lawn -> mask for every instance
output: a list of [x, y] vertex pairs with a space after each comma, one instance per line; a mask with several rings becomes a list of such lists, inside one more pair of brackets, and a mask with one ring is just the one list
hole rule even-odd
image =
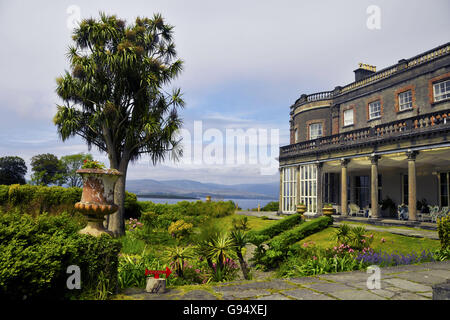
[[[418, 238], [399, 235], [386, 232], [368, 230], [367, 234], [373, 234], [374, 238], [372, 244], [372, 248], [376, 251], [380, 250], [390, 253], [396, 252], [407, 254], [413, 252], [421, 252], [424, 250], [430, 250], [439, 249], [440, 245], [440, 241], [427, 238]], [[306, 238], [298, 243], [303, 244], [306, 242], [314, 242], [316, 246], [323, 248], [329, 248], [335, 246], [337, 242], [332, 238], [337, 229], [332, 227], [330, 227]], [[384, 238], [385, 242], [380, 241]], [[361, 226], [365, 224], [357, 224]]]

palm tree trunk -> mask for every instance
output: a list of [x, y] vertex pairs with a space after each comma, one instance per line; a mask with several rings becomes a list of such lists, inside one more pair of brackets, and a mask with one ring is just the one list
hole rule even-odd
[[249, 275], [248, 268], [247, 264], [240, 251], [237, 252], [237, 253], [241, 268], [243, 275], [245, 280], [249, 280]]
[[110, 215], [108, 222], [108, 230], [112, 231], [115, 237], [121, 236], [125, 234], [124, 213], [125, 188], [126, 182], [127, 166], [129, 165], [123, 159], [118, 167], [119, 168], [114, 168], [112, 164], [111, 167], [120, 171], [123, 175], [119, 177], [116, 183], [114, 193], [114, 200], [115, 204], [119, 207], [118, 211]]

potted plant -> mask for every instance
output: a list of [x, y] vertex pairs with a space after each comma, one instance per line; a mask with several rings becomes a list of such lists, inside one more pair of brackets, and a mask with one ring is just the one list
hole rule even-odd
[[301, 215], [306, 212], [307, 207], [306, 206], [303, 202], [299, 202], [301, 203], [298, 203], [296, 207], [297, 207], [297, 213], [301, 214]]
[[328, 203], [324, 205], [322, 211], [323, 209], [323, 214], [329, 216], [330, 216], [334, 213], [334, 209], [331, 203]]
[[118, 206], [114, 202], [114, 189], [117, 179], [123, 174], [115, 169], [105, 169], [105, 167], [101, 162], [90, 160], [84, 160], [83, 166], [76, 172], [82, 176], [83, 182], [83, 187], [81, 201], [75, 204], [75, 208], [87, 217], [88, 222], [86, 227], [79, 232], [82, 234], [89, 234], [95, 236], [99, 236], [102, 234], [108, 234], [112, 235], [112, 233], [105, 229], [103, 225], [105, 216], [113, 213], [118, 210]]

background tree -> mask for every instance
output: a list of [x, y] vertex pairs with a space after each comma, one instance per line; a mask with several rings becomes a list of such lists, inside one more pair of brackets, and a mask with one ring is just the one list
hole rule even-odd
[[31, 178], [32, 182], [38, 185], [45, 185], [54, 184], [61, 185], [64, 183], [64, 179], [65, 169], [58, 158], [52, 154], [48, 153], [46, 154], [41, 154], [33, 156], [31, 160], [31, 165], [33, 174]]
[[64, 178], [65, 183], [70, 187], [82, 187], [83, 184], [82, 177], [75, 172], [82, 167], [84, 159], [93, 160], [92, 154], [79, 153], [79, 154], [68, 155], [60, 158], [61, 164], [65, 169]]
[[27, 169], [25, 162], [22, 158], [15, 156], [0, 157], [0, 185], [22, 184], [26, 184], [25, 176]]
[[123, 20], [100, 13], [100, 20], [90, 19], [83, 20], [73, 34], [74, 45], [70, 47], [67, 55], [70, 62], [71, 73], [67, 72], [57, 80], [57, 94], [64, 101], [64, 105], [58, 105], [54, 119], [59, 135], [63, 141], [77, 135], [85, 140], [89, 149], [93, 146], [108, 154], [110, 167], [121, 171], [124, 175], [117, 181], [115, 192], [115, 201], [119, 207], [118, 213], [108, 216], [108, 229], [118, 235], [124, 234], [124, 204], [126, 175], [129, 162], [134, 161], [144, 154], [148, 154], [154, 164], [165, 159], [169, 152], [175, 160], [182, 154], [175, 133], [181, 126], [181, 121], [176, 110], [184, 105], [179, 89], [174, 89], [170, 95], [166, 90], [171, 80], [178, 76], [182, 69], [182, 61], [176, 58], [175, 46], [172, 40], [173, 26], [167, 25], [161, 15], [156, 14], [151, 18], [136, 18], [135, 23], [127, 26]]

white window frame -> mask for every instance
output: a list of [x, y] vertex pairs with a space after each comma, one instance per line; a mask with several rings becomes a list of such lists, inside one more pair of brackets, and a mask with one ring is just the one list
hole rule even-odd
[[399, 111], [403, 111], [412, 109], [413, 108], [412, 101], [412, 90], [408, 90], [398, 94], [398, 97]]
[[[379, 100], [369, 103], [369, 118], [370, 120], [374, 119], [381, 118], [381, 102], [382, 101]], [[376, 110], [372, 110], [375, 108], [376, 106]]]
[[297, 171], [296, 167], [286, 167], [282, 169], [282, 212], [289, 213], [296, 213], [297, 197]]
[[309, 125], [309, 134], [310, 140], [313, 140], [319, 138], [323, 136], [323, 127], [322, 123], [318, 122], [319, 123], [313, 123]]
[[436, 102], [445, 100], [450, 98], [450, 79], [446, 79], [446, 80], [434, 83], [433, 84], [433, 91], [434, 101]]
[[299, 201], [300, 202], [305, 204], [307, 208], [306, 211], [308, 213], [317, 213], [317, 166], [313, 164], [309, 165], [304, 165], [300, 166], [299, 183], [300, 190]]
[[354, 109], [347, 109], [349, 110], [345, 110], [343, 114], [344, 122], [344, 126], [349, 126], [354, 124]]

